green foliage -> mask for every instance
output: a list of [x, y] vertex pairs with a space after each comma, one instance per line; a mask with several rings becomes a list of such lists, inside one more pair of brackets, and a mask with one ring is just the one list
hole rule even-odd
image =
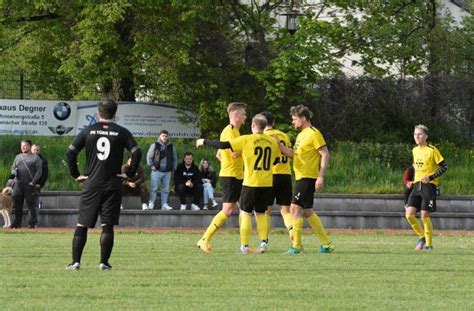
[[[337, 142], [329, 146], [331, 156], [330, 167], [326, 174], [324, 193], [402, 193], [402, 171], [412, 162], [411, 155], [412, 144], [391, 143], [347, 142]], [[473, 194], [472, 185], [474, 181], [474, 151], [470, 148], [459, 147], [451, 143], [442, 142], [433, 144], [440, 150], [448, 165], [448, 170], [441, 178], [441, 184], [442, 193], [447, 195], [466, 194]], [[81, 186], [70, 177], [65, 158], [67, 147], [72, 141], [71, 137], [50, 138], [46, 137], [29, 137], [33, 142], [38, 143], [43, 147], [42, 152], [49, 162], [50, 176], [44, 190], [80, 190]], [[220, 169], [220, 163], [215, 157], [216, 150], [208, 147], [196, 149], [194, 145], [194, 140], [184, 139], [176, 139], [172, 141], [177, 150], [179, 161], [181, 161], [183, 154], [187, 151], [193, 152], [196, 166], [203, 157], [209, 159], [217, 173]], [[0, 152], [5, 155], [0, 162], [0, 182], [4, 182], [10, 174], [11, 165], [15, 156], [19, 153], [20, 137], [4, 136], [0, 141]], [[149, 185], [150, 170], [146, 164], [146, 153], [154, 140], [153, 138], [139, 138], [137, 140], [143, 153], [142, 164], [145, 171], [146, 181]], [[84, 172], [84, 152], [81, 152], [79, 159], [80, 172]], [[220, 192], [221, 186], [219, 182], [216, 189]]]
[[[461, 310], [474, 308], [474, 291], [472, 287], [472, 262], [474, 237], [470, 235], [439, 235], [434, 237], [435, 252], [417, 252], [413, 250], [417, 238], [411, 235], [358, 234], [352, 235], [330, 234], [336, 246], [335, 254], [318, 254], [319, 241], [315, 235], [304, 234], [305, 253], [292, 258], [282, 254], [289, 248], [288, 236], [280, 231], [272, 231], [269, 252], [262, 255], [240, 256], [236, 254], [239, 244], [238, 233], [218, 233], [213, 240], [213, 254], [200, 254], [195, 245], [201, 233], [175, 233], [124, 232], [116, 229], [114, 250], [111, 257], [112, 271], [101, 272], [98, 268], [100, 232], [90, 232], [81, 263], [81, 268], [78, 272], [65, 271], [64, 266], [70, 262], [72, 230], [65, 233], [51, 233], [0, 230], [0, 242], [3, 254], [0, 281], [6, 289], [0, 295], [4, 309], [13, 310], [49, 309], [76, 310], [80, 306], [85, 309], [139, 310], [144, 309], [177, 310], [265, 310], [296, 309], [303, 310], [326, 309], [426, 309]], [[258, 242], [254, 234], [251, 241], [253, 245]], [[420, 301], [420, 297], [431, 297]], [[23, 294], [28, 287], [28, 295]]]

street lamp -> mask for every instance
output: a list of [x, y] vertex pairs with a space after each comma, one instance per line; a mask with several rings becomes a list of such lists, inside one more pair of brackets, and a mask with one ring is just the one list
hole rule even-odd
[[297, 11], [293, 9], [292, 10], [286, 13], [282, 14], [282, 15], [286, 16], [286, 28], [291, 35], [292, 35], [297, 31], [298, 27], [297, 19], [299, 15], [303, 15]]

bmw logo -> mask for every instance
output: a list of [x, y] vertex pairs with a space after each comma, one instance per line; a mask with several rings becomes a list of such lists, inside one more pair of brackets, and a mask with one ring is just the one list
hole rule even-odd
[[55, 118], [61, 121], [63, 121], [67, 119], [70, 115], [71, 114], [71, 110], [70, 105], [64, 102], [60, 102], [56, 104], [54, 108], [54, 114]]

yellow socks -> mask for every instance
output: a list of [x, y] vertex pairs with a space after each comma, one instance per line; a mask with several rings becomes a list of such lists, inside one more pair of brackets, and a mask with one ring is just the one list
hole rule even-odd
[[[418, 236], [422, 237], [426, 235], [425, 234], [422, 229], [420, 224], [415, 215], [409, 215], [411, 216], [406, 216], [406, 218], [409, 223]], [[425, 224], [425, 228], [426, 230], [426, 226]]]
[[317, 235], [321, 241], [322, 245], [328, 245], [330, 242], [329, 238], [318, 216], [314, 213], [312, 213], [312, 215], [306, 219], [313, 230]]
[[268, 215], [264, 213], [256, 213], [256, 222], [258, 235], [260, 240], [263, 241], [267, 241], [268, 239], [268, 231], [269, 233], [268, 221], [269, 215]]
[[228, 218], [221, 210], [213, 219], [211, 223], [208, 227], [202, 238], [203, 239], [207, 241], [210, 241], [219, 228], [222, 227], [227, 220]]
[[301, 249], [301, 248], [302, 242], [301, 244], [302, 239], [303, 223], [303, 219], [301, 216], [300, 218], [294, 219], [293, 222], [293, 247], [296, 248]]
[[[252, 228], [251, 215], [251, 214], [244, 212], [240, 212], [240, 231], [241, 245], [249, 245], [249, 240]], [[266, 223], [266, 219], [263, 219], [265, 222]]]
[[290, 236], [291, 236], [293, 229], [293, 218], [291, 214], [290, 213], [286, 213], [282, 215], [285, 227], [286, 227], [290, 234]]
[[433, 230], [431, 220], [429, 217], [425, 217], [427, 218], [422, 218], [422, 219], [424, 226], [424, 234], [426, 241], [426, 246], [432, 246], [432, 232]]
[[[271, 223], [271, 211], [266, 213], [265, 214], [267, 222], [267, 234], [266, 232], [267, 240], [270, 233]], [[258, 227], [258, 222], [257, 225]]]

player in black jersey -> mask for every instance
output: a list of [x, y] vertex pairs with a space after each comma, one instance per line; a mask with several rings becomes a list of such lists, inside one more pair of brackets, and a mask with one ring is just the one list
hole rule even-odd
[[[77, 181], [83, 183], [83, 189], [81, 196], [78, 221], [72, 243], [72, 263], [65, 267], [70, 270], [78, 270], [80, 266], [80, 261], [87, 238], [88, 228], [94, 228], [99, 214], [101, 219], [102, 231], [100, 239], [101, 251], [101, 260], [99, 266], [101, 270], [110, 270], [109, 258], [112, 251], [114, 240], [114, 232], [113, 227], [118, 224], [122, 197], [122, 181], [121, 168], [123, 161], [124, 148], [131, 152], [131, 163], [130, 168], [127, 172], [127, 176], [131, 177], [135, 175], [141, 158], [141, 151], [131, 133], [125, 128], [113, 122], [117, 109], [117, 104], [112, 100], [104, 100], [98, 104], [99, 122], [84, 129], [80, 132], [68, 148], [67, 157], [70, 174]], [[85, 148], [86, 157], [86, 170], [84, 175], [80, 174], [77, 164], [77, 157], [80, 151]]]

